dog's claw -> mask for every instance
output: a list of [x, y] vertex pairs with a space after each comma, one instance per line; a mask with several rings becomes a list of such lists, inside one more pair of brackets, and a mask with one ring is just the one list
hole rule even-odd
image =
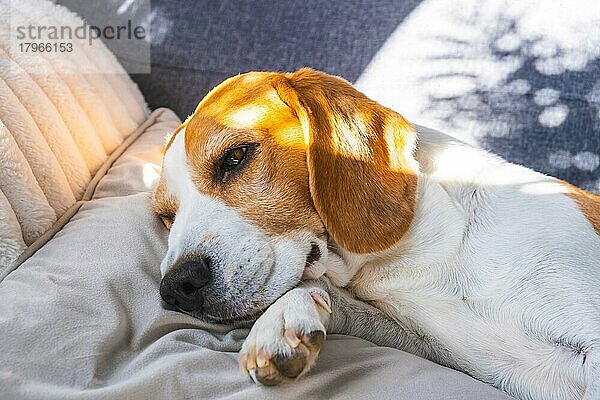
[[247, 357], [245, 354], [240, 357], [239, 363], [242, 375], [245, 376], [246, 376], [250, 373], [249, 372], [247, 368]]
[[256, 359], [256, 364], [258, 368], [263, 368], [267, 366], [269, 361], [269, 357], [268, 356], [264, 350], [260, 350]]
[[257, 366], [256, 364], [255, 353], [254, 351], [250, 351], [247, 353], [246, 360], [246, 369], [249, 371], [255, 370]]
[[316, 292], [311, 292], [311, 296], [317, 305], [323, 308], [328, 314], [329, 314], [333, 313], [328, 303]]
[[301, 341], [298, 337], [296, 331], [291, 329], [287, 329], [284, 334], [284, 337], [289, 345], [293, 348], [296, 348], [301, 342]]

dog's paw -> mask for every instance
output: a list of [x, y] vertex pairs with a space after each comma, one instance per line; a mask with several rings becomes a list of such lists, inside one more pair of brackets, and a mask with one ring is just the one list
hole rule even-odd
[[255, 323], [241, 349], [239, 362], [244, 376], [251, 372], [256, 380], [264, 385], [276, 385], [282, 382], [296, 379], [306, 373], [315, 362], [326, 335], [324, 323], [328, 318], [331, 312], [328, 294], [320, 289], [314, 289], [296, 288], [287, 293], [270, 306], [265, 312]]

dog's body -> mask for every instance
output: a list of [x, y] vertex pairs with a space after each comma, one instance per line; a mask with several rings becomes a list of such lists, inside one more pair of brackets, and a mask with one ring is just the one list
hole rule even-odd
[[[264, 87], [264, 91], [232, 95], [234, 103], [223, 98], [236, 90], [225, 84], [206, 98], [172, 141], [165, 159], [165, 172], [156, 196], [156, 211], [171, 220], [178, 213], [169, 240], [169, 253], [163, 263], [164, 298], [174, 294], [193, 305], [196, 298], [171, 288], [183, 260], [187, 276], [197, 270], [189, 266], [190, 255], [209, 257], [215, 289], [205, 289], [208, 279], [194, 275], [192, 282], [202, 293], [200, 309], [181, 308], [194, 315], [214, 317], [218, 306], [229, 310], [225, 318], [245, 317], [272, 304], [256, 322], [241, 352], [242, 370], [255, 370], [260, 381], [272, 384], [307, 371], [317, 355], [325, 330], [358, 335], [380, 344], [391, 345], [463, 371], [522, 399], [600, 399], [600, 198], [555, 179], [512, 164], [432, 130], [408, 125], [400, 116], [373, 103], [341, 81], [313, 71], [302, 70], [293, 75], [271, 74], [238, 78], [234, 87]], [[217, 183], [202, 182], [200, 159], [210, 160], [227, 150], [215, 165], [231, 160], [231, 149], [238, 151], [241, 141], [215, 145], [210, 141], [232, 126], [245, 135], [254, 135], [251, 158], [238, 154], [245, 176], [235, 171], [233, 184], [216, 168]], [[277, 185], [278, 175], [270, 170], [283, 136], [296, 166], [285, 166], [291, 191]], [[218, 130], [197, 133], [239, 103], [240, 97], [259, 107], [258, 117], [246, 114], [223, 117]], [[261, 214], [252, 210], [252, 204], [231, 197], [240, 184], [253, 188]], [[352, 296], [336, 291], [326, 281], [307, 283], [288, 292], [301, 278], [316, 279], [324, 274], [335, 287], [346, 287]], [[246, 289], [253, 305], [235, 306], [230, 299]], [[296, 226], [275, 230], [296, 212], [303, 218]], [[307, 211], [304, 191], [309, 192], [314, 212]], [[271, 179], [272, 187], [258, 187], [258, 179]], [[248, 259], [243, 268], [232, 268], [240, 257]], [[272, 146], [257, 131], [278, 139]], [[233, 231], [238, 245], [222, 235]]]
[[600, 378], [600, 239], [573, 199], [568, 196], [569, 188], [555, 179], [503, 161], [483, 151], [469, 147], [441, 134], [419, 128], [419, 141], [416, 157], [422, 167], [417, 210], [412, 227], [397, 245], [383, 254], [363, 256], [343, 255], [344, 260], [358, 270], [350, 280], [349, 288], [356, 297], [369, 302], [424, 339], [424, 356], [469, 373], [514, 395], [525, 398], [578, 398], [589, 383]]

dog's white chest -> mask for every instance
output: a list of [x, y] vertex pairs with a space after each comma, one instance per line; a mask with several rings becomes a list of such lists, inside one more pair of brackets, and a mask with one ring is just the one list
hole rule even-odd
[[[401, 325], [409, 330], [435, 353], [436, 360], [455, 367], [459, 366], [476, 353], [476, 342], [482, 338], [490, 338], [506, 330], [501, 319], [501, 303], [498, 298], [475, 296], [469, 293], [450, 277], [446, 270], [431, 267], [427, 268], [405, 268], [394, 271], [384, 267], [371, 266], [368, 270], [370, 277], [376, 276], [380, 279], [365, 279], [366, 270], [361, 271], [352, 282], [350, 287], [355, 296], [371, 303], [398, 321]], [[505, 335], [503, 341], [510, 339]]]

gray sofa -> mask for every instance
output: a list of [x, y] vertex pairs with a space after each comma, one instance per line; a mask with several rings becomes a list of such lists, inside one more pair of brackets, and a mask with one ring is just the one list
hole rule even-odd
[[[181, 117], [189, 115], [199, 101], [210, 89], [229, 76], [253, 70], [291, 71], [307, 66], [344, 77], [373, 98], [395, 109], [413, 122], [441, 130], [498, 154], [509, 160], [560, 178], [591, 191], [600, 192], [600, 7], [594, 0], [577, 0], [566, 3], [529, 0], [516, 3], [504, 0], [399, 0], [353, 1], [297, 0], [237, 1], [153, 0], [152, 5], [152, 66], [150, 74], [132, 75], [152, 108], [169, 107]], [[58, 1], [87, 17], [92, 13], [90, 7], [75, 0]]]
[[278, 70], [289, 71], [308, 66], [341, 76], [356, 84], [370, 96], [391, 106], [414, 122], [448, 132], [511, 160], [600, 193], [600, 8], [595, 1], [576, 1], [561, 5], [538, 1], [508, 2], [501, 0], [474, 2], [459, 0], [398, 0], [356, 1], [298, 0], [249, 2], [231, 1], [153, 0], [153, 32], [159, 32], [152, 45], [152, 74], [133, 76], [152, 107], [169, 106], [182, 117], [191, 113], [199, 100], [213, 87], [228, 76], [252, 70]]

